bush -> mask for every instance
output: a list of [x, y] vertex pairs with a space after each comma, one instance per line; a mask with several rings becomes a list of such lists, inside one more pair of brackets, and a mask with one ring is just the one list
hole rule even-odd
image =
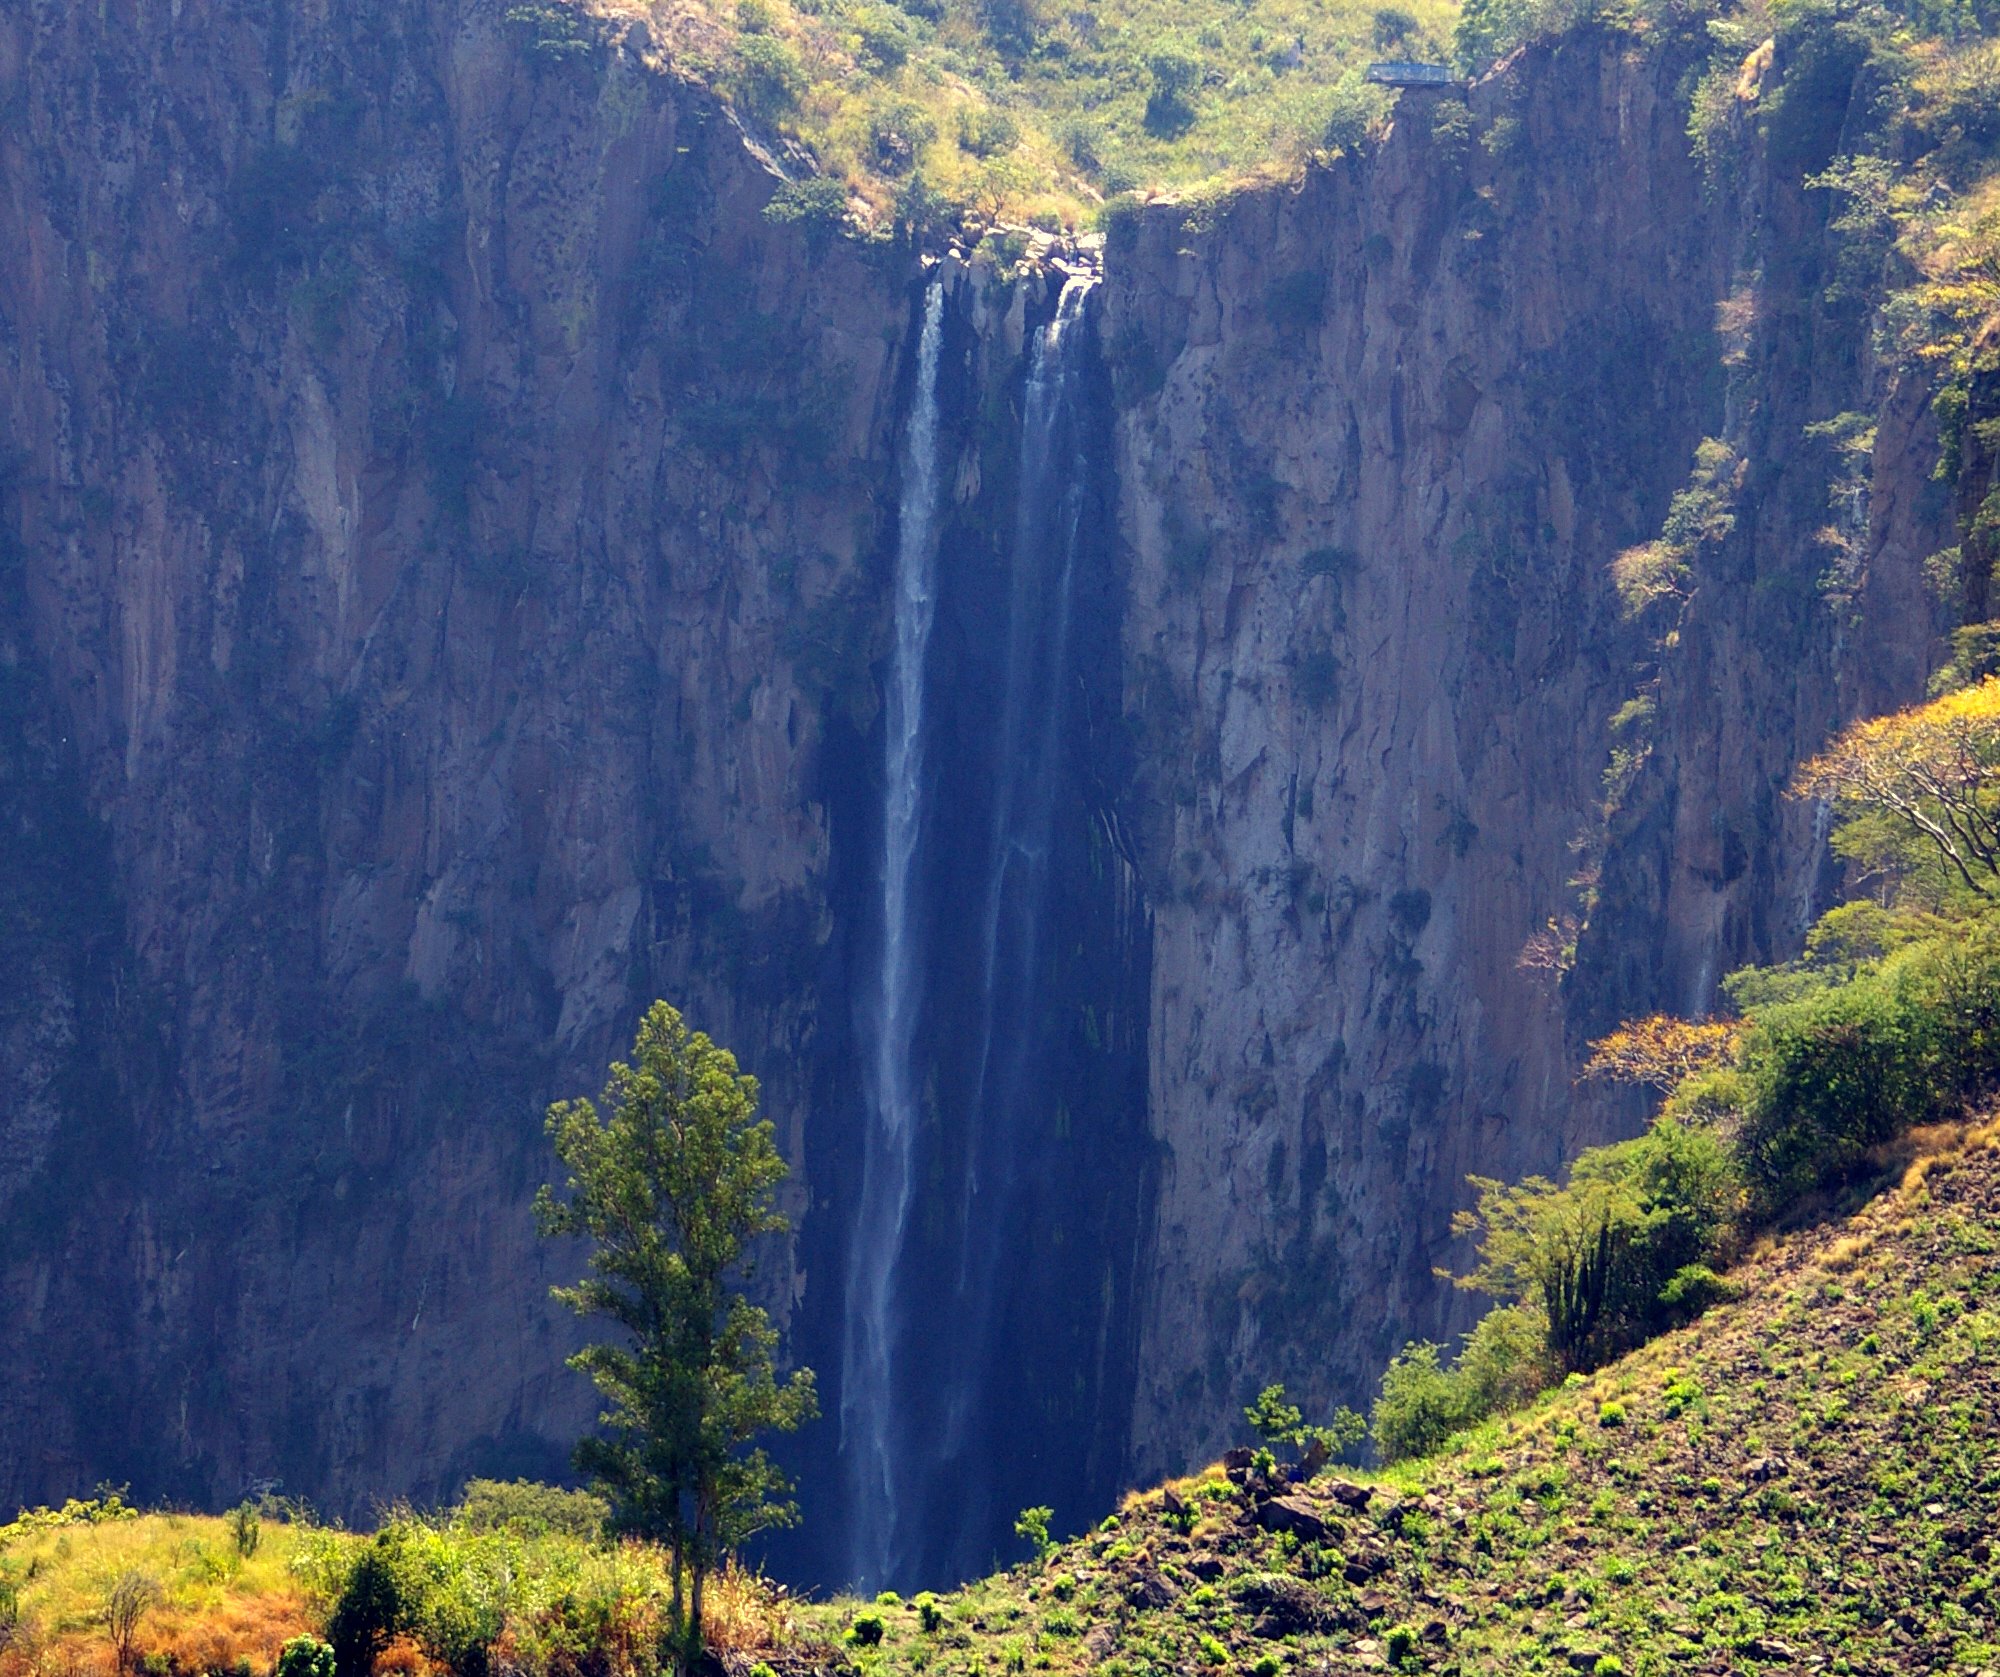
[[1191, 96], [1202, 80], [1203, 67], [1199, 59], [1175, 43], [1167, 42], [1148, 55], [1147, 66], [1153, 83], [1145, 110], [1144, 123], [1148, 132], [1164, 139], [1178, 136], [1194, 123], [1196, 115]]
[[246, 1502], [233, 1509], [227, 1519], [237, 1553], [241, 1558], [248, 1559], [255, 1555], [261, 1540], [261, 1523], [257, 1509], [250, 1503]]
[[1462, 1387], [1464, 1408], [1476, 1419], [1522, 1407], [1547, 1387], [1553, 1372], [1548, 1358], [1546, 1317], [1536, 1305], [1524, 1304], [1491, 1309], [1474, 1328], [1454, 1364], [1453, 1374]]
[[338, 1677], [370, 1677], [376, 1658], [394, 1635], [407, 1627], [408, 1609], [393, 1558], [390, 1532], [383, 1532], [357, 1559], [327, 1621], [327, 1639], [334, 1653]]
[[847, 1633], [848, 1640], [857, 1646], [872, 1647], [879, 1645], [883, 1640], [886, 1628], [884, 1616], [879, 1610], [869, 1610], [856, 1615]]
[[1019, 125], [1010, 114], [989, 104], [961, 107], [957, 121], [958, 141], [962, 149], [980, 158], [986, 158], [1012, 150], [1020, 140]]
[[816, 252], [824, 250], [846, 226], [848, 203], [847, 187], [841, 182], [824, 176], [813, 176], [797, 182], [786, 182], [777, 187], [763, 212], [765, 219], [777, 225], [797, 226], [804, 232], [809, 247]]
[[586, 1491], [573, 1491], [529, 1481], [504, 1482], [476, 1479], [468, 1482], [450, 1523], [469, 1533], [510, 1532], [523, 1537], [536, 1538], [556, 1534], [593, 1542], [603, 1534], [609, 1511], [604, 1500]]
[[1050, 1530], [1053, 1510], [1045, 1505], [1023, 1509], [1014, 1523], [1015, 1534], [1032, 1544], [1036, 1561], [1045, 1559], [1054, 1546]]
[[809, 82], [796, 50], [786, 42], [771, 35], [750, 35], [739, 38], [735, 47], [735, 62], [728, 80], [739, 104], [753, 117], [769, 123], [791, 112]]
[[1756, 1012], [1744, 1044], [1745, 1117], [1739, 1146], [1759, 1212], [1774, 1216], [1819, 1189], [1852, 1179], [1872, 1149], [1912, 1127], [1950, 1117], [2000, 1079], [2000, 944], [1983, 924], [1907, 946], [1846, 982]]
[[336, 1677], [336, 1658], [333, 1648], [308, 1633], [288, 1640], [281, 1648], [272, 1677]]
[[147, 1574], [128, 1569], [111, 1583], [106, 1597], [104, 1615], [118, 1671], [131, 1671], [135, 1665], [136, 1637], [144, 1617], [161, 1599], [162, 1591], [158, 1580]]
[[943, 1626], [943, 1613], [935, 1594], [925, 1590], [913, 1598], [912, 1604], [918, 1614], [920, 1629], [927, 1634], [936, 1634]]
[[1679, 1316], [1661, 1294], [1685, 1266], [1711, 1262], [1720, 1255], [1742, 1198], [1735, 1161], [1717, 1134], [1664, 1117], [1644, 1137], [1580, 1154], [1565, 1185], [1534, 1177], [1514, 1186], [1476, 1177], [1478, 1208], [1456, 1220], [1456, 1229], [1479, 1239], [1479, 1264], [1461, 1283], [1503, 1299], [1539, 1303], [1546, 1320], [1547, 1343], [1552, 1363], [1566, 1371], [1594, 1367], [1668, 1327]]
[[1390, 1462], [1431, 1454], [1469, 1421], [1463, 1386], [1440, 1362], [1440, 1346], [1430, 1342], [1411, 1342], [1395, 1355], [1384, 1372], [1371, 1418], [1371, 1436], [1380, 1455]]

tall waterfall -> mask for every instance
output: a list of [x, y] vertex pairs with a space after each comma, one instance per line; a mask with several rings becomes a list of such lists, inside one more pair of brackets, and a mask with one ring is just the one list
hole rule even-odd
[[961, 1187], [961, 1245], [956, 1285], [968, 1331], [946, 1413], [942, 1454], [956, 1455], [971, 1412], [990, 1392], [995, 1280], [1008, 1225], [1004, 1214], [1023, 1138], [1037, 1025], [1038, 961], [1047, 909], [1048, 880], [1069, 676], [1075, 573], [1085, 488], [1074, 331], [1096, 276], [1081, 273], [1067, 278], [1054, 316], [1030, 346], [1009, 589], [1004, 690], [993, 759], [995, 781], [979, 944], [982, 1002]]
[[940, 488], [938, 380], [944, 309], [943, 282], [933, 279], [926, 294], [914, 394], [905, 435], [895, 576], [894, 642], [885, 698], [885, 756], [879, 952], [874, 993], [867, 1001], [864, 1071], [868, 1108], [860, 1202], [849, 1253], [840, 1405], [842, 1445], [855, 1473], [851, 1556], [857, 1582], [871, 1588], [895, 1565], [899, 1508], [895, 1395], [896, 1281], [910, 1207], [918, 1113], [911, 1054], [923, 987], [913, 884], [923, 814], [924, 674], [936, 604], [935, 555]]

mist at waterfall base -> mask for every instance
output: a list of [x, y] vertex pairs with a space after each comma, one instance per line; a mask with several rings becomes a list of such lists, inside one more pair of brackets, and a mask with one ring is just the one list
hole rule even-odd
[[[820, 1021], [806, 1164], [815, 1197], [799, 1232], [807, 1285], [793, 1324], [793, 1354], [821, 1372], [826, 1417], [784, 1451], [799, 1478], [803, 1525], [772, 1540], [768, 1560], [788, 1580], [861, 1589], [941, 1587], [1018, 1557], [1013, 1518], [1024, 1505], [1050, 1504], [1062, 1530], [1099, 1516], [1123, 1488], [1137, 1287], [1153, 1168], [1145, 1116], [1148, 921], [1114, 816], [1129, 750], [1121, 712], [1108, 393], [1087, 279], [1031, 294], [1018, 348], [973, 299], [934, 280], [914, 299], [897, 516], [877, 573], [897, 615], [876, 673], [882, 701], [868, 728], [830, 717], [824, 793], [832, 827], [836, 920], [824, 993], [851, 998]], [[976, 493], [954, 494], [977, 450]]]

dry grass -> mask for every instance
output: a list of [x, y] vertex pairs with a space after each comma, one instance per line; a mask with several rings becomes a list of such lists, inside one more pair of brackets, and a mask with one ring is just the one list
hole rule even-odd
[[242, 1663], [268, 1670], [285, 1640], [311, 1627], [317, 1619], [307, 1591], [290, 1567], [301, 1537], [298, 1528], [267, 1519], [254, 1556], [240, 1556], [231, 1530], [221, 1518], [158, 1514], [40, 1529], [7, 1528], [0, 1545], [0, 1572], [17, 1586], [21, 1626], [0, 1657], [0, 1677], [96, 1677], [115, 1668], [104, 1608], [113, 1582], [127, 1572], [155, 1579], [162, 1595], [140, 1622], [135, 1647], [138, 1657], [160, 1656], [180, 1670], [228, 1671]]

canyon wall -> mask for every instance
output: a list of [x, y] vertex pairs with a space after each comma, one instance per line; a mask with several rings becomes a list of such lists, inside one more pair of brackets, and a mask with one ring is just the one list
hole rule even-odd
[[[1118, 347], [1128, 704], [1143, 741], [1130, 806], [1155, 919], [1150, 1113], [1165, 1157], [1133, 1438], [1142, 1473], [1233, 1437], [1236, 1401], [1261, 1378], [1359, 1405], [1403, 1336], [1449, 1337], [1479, 1306], [1438, 1283], [1469, 1172], [1515, 1179], [1637, 1125], [1638, 1109], [1571, 1081], [1590, 1038], [1652, 1008], [1703, 1014], [1733, 968], [1791, 954], [1831, 891], [1824, 815], [1783, 796], [1793, 766], [1844, 720], [1922, 696], [1944, 625], [1923, 581], [1923, 559], [1954, 539], [1922, 374], [1874, 363], [1867, 299], [1832, 300], [1831, 196], [1802, 184], [1830, 160], [1848, 117], [1849, 85], [1789, 103], [1781, 164], [1745, 96], [1734, 172], [1706, 177], [1685, 136], [1691, 52], [1587, 30], [1520, 55], [1459, 98], [1406, 92], [1382, 151], [1219, 206], [1159, 207], [1113, 236], [1107, 340]], [[1650, 539], [1718, 444], [1727, 530], [1700, 545], [1676, 612], [1629, 617], [1609, 570], [1616, 555]], [[1861, 464], [1806, 428], [1847, 413], [1876, 428]]]
[[[38, 924], [9, 924], [5, 1301], [24, 1351], [0, 1378], [0, 1498], [57, 1496], [109, 1474], [160, 1493], [224, 1500], [265, 1478], [350, 1514], [389, 1494], [444, 1495], [466, 1471], [557, 1471], [593, 1408], [545, 1289], [569, 1266], [536, 1244], [527, 1200], [548, 1169], [539, 1116], [550, 1097], [596, 1090], [648, 997], [664, 993], [755, 1067], [788, 1152], [800, 1156], [827, 901], [828, 829], [813, 783], [828, 705], [872, 705], [848, 627], [889, 496], [905, 281], [849, 245], [816, 251], [760, 216], [776, 178], [709, 94], [648, 62], [643, 33], [612, 40], [581, 60], [539, 55], [495, 4], [175, 7], [11, 7], [0, 23], [6, 235], [0, 259], [10, 781]], [[784, 1307], [800, 1283], [780, 1273], [766, 1289]]]
[[[0, 800], [14, 864], [0, 887], [0, 1295], [23, 1351], [0, 1376], [0, 1503], [129, 1478], [140, 1493], [222, 1502], [265, 1479], [351, 1514], [388, 1495], [446, 1496], [468, 1472], [553, 1473], [592, 1409], [545, 1288], [574, 1261], [533, 1239], [544, 1102], [595, 1087], [647, 999], [668, 995], [758, 1074], [789, 1158], [798, 1235], [757, 1276], [799, 1354], [836, 1387], [846, 1255], [868, 1133], [858, 1037], [875, 923], [900, 450], [925, 281], [917, 252], [766, 220], [775, 167], [721, 106], [622, 22], [585, 54], [548, 52], [491, 0], [70, 8], [39, 0], [0, 19]], [[982, 1565], [1028, 1501], [1079, 1524], [1117, 1489], [1231, 1440], [1244, 1396], [1277, 1377], [1317, 1404], [1360, 1401], [1396, 1343], [1465, 1326], [1472, 1304], [1436, 1279], [1467, 1174], [1542, 1171], [1642, 1114], [1570, 1084], [1587, 1038], [1642, 1008], [1704, 1009], [1731, 967], [1788, 953], [1832, 887], [1816, 813], [1781, 796], [1792, 765], [1843, 718], [1920, 695], [1943, 625], [1921, 571], [1953, 529], [1922, 381], [1873, 360], [1867, 308], [1830, 298], [1826, 196], [1802, 185], [1838, 145], [1846, 96], [1792, 101], [1777, 162], [1745, 85], [1740, 170], [1708, 179], [1684, 134], [1693, 45], [1586, 32], [1519, 56], [1460, 98], [1406, 93], [1384, 143], [1242, 194], [1116, 213], [1080, 333], [1076, 646], [1047, 711], [1061, 734], [1036, 933], [1002, 1006], [976, 923], [1000, 845], [1015, 580], [1047, 526], [1020, 513], [1031, 356], [1061, 276], [944, 262], [938, 627], [922, 888], [932, 979], [914, 1041], [928, 1162], [904, 1259], [911, 1580]], [[1609, 562], [1657, 535], [1694, 474], [1718, 510], [1670, 618], [1626, 615]], [[803, 1575], [849, 1576], [838, 1390], [797, 1449], [809, 1525], [783, 1557]], [[988, 1124], [973, 1044], [995, 1029], [1023, 1044], [1013, 1110]], [[1004, 1212], [974, 1241], [971, 1181], [1006, 1159]], [[948, 1260], [986, 1275], [973, 1324], [931, 1279]], [[1853, 413], [1875, 425], [1862, 466], [1812, 425]]]

